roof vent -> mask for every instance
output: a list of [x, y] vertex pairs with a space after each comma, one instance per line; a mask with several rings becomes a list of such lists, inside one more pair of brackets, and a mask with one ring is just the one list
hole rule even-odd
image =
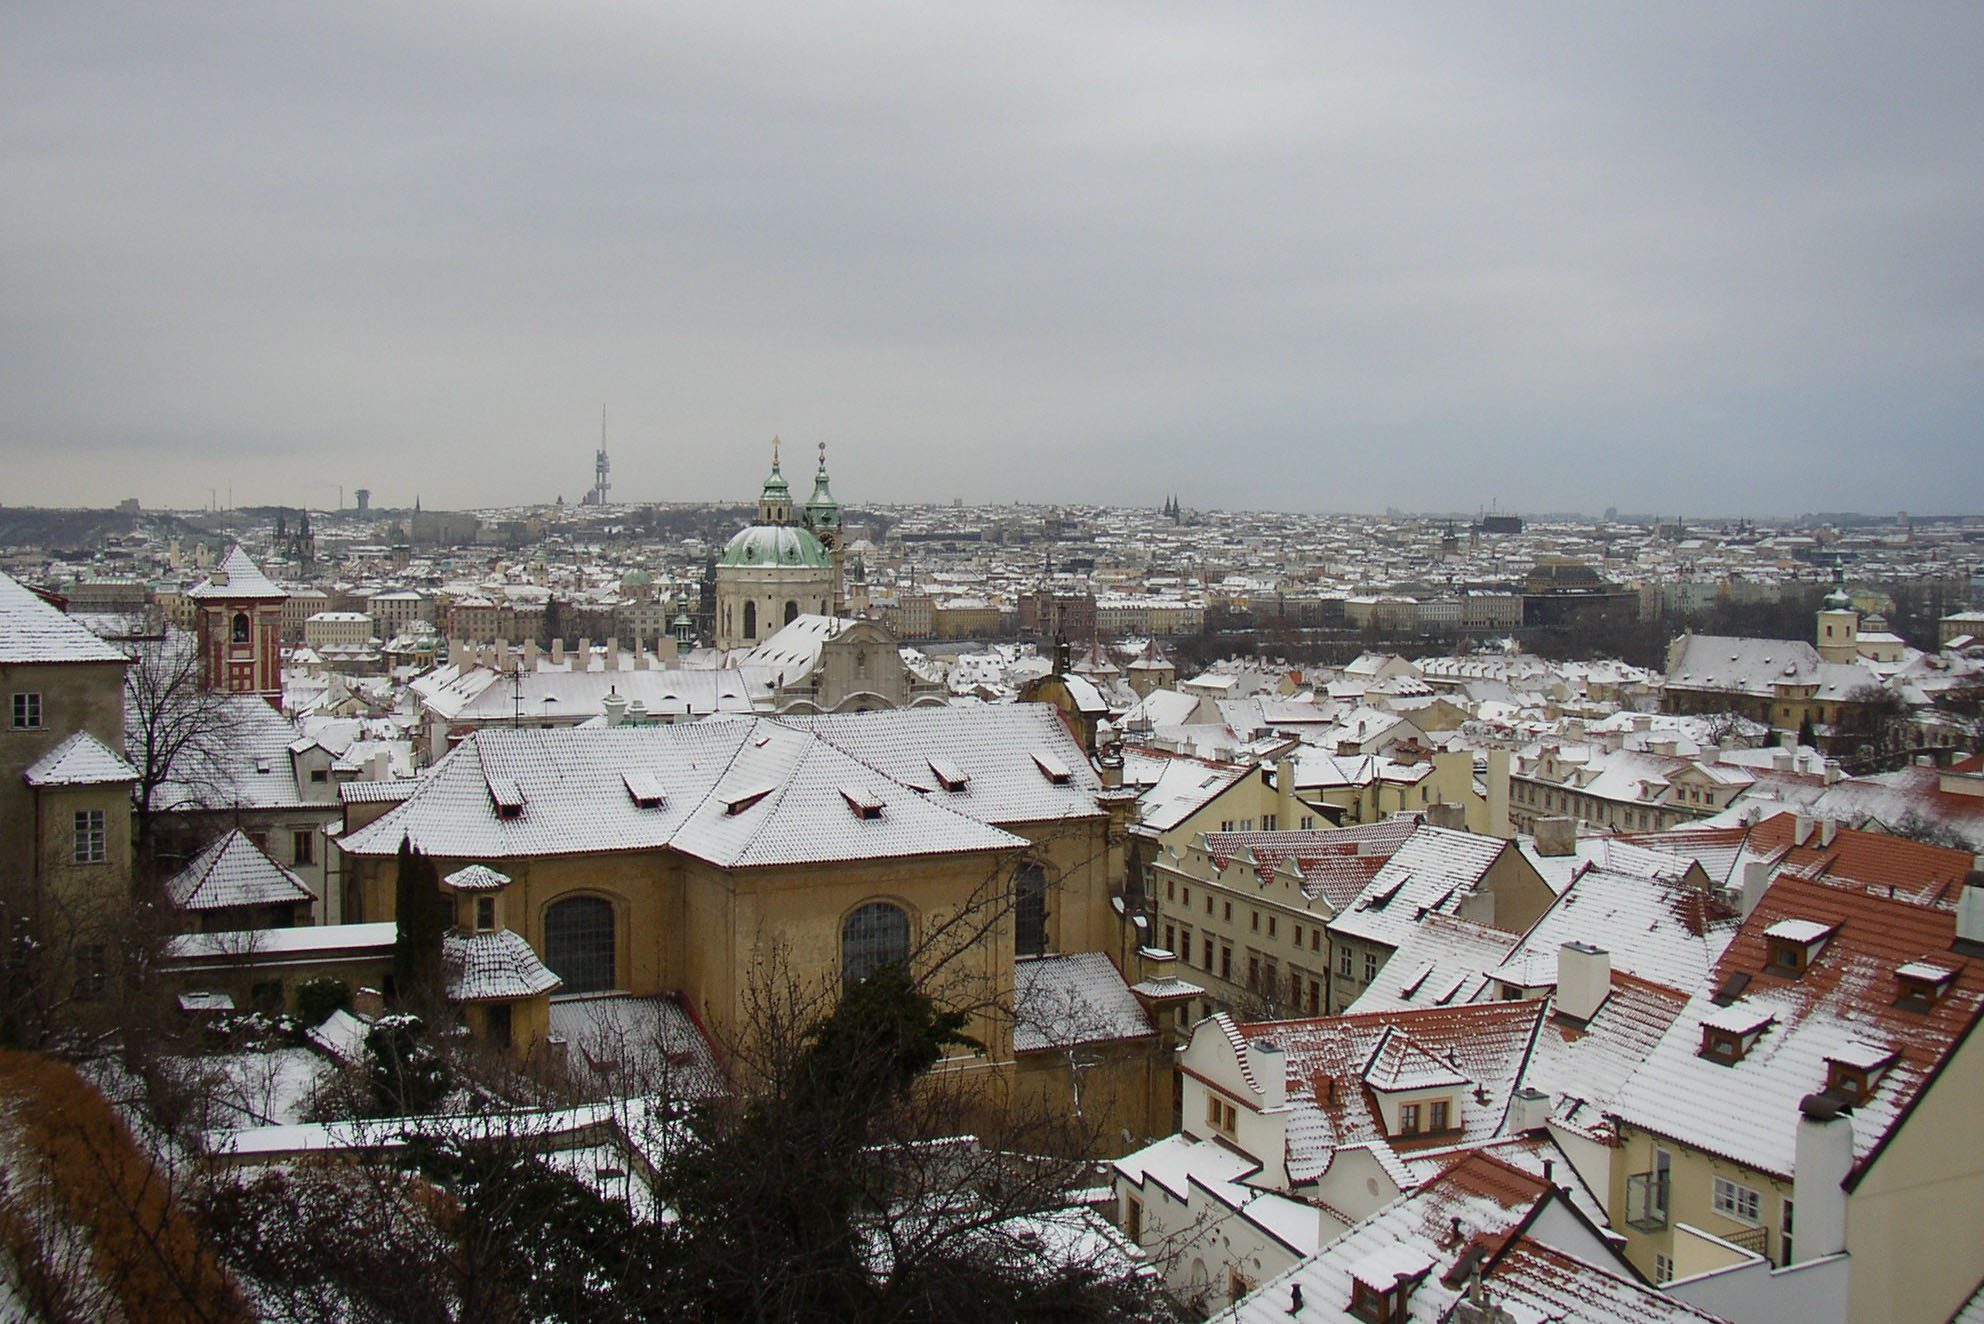
[[666, 803], [666, 793], [661, 781], [654, 773], [642, 770], [624, 770], [622, 774], [623, 781], [630, 797], [636, 806], [643, 808], [660, 808]]
[[1065, 785], [1071, 783], [1072, 775], [1067, 765], [1054, 755], [1042, 752], [1034, 752], [1032, 757], [1043, 776], [1051, 783], [1057, 785]]
[[934, 757], [927, 760], [930, 769], [944, 790], [955, 793], [962, 792], [967, 789], [970, 778], [959, 765], [949, 759]]
[[727, 815], [741, 814], [771, 794], [774, 788], [770, 785], [760, 784], [745, 791], [727, 796], [724, 801]]
[[857, 819], [874, 820], [882, 817], [885, 801], [873, 789], [862, 787], [841, 787], [840, 793]]
[[1924, 961], [1913, 961], [1898, 967], [1895, 972], [1899, 993], [1895, 1006], [1905, 1010], [1926, 1011], [1936, 1005], [1948, 991], [1960, 970]]
[[488, 789], [498, 816], [504, 818], [515, 818], [523, 812], [525, 797], [518, 782], [511, 777], [489, 777]]

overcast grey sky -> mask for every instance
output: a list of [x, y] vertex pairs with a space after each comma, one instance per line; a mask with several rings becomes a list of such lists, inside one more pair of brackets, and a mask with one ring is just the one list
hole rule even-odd
[[588, 484], [603, 402], [618, 500], [750, 499], [775, 431], [805, 458], [825, 438], [841, 500], [1056, 499], [1332, 510], [1503, 508], [1731, 512], [1984, 508], [1984, 6], [1124, 4], [203, 3], [15, 3], [0, 10], [0, 430], [6, 503], [199, 505], [231, 483], [236, 503], [335, 504], [335, 483], [433, 507], [577, 498]]

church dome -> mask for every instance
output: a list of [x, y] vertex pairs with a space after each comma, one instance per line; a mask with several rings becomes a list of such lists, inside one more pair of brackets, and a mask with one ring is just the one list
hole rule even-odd
[[813, 534], [798, 526], [757, 524], [746, 528], [731, 538], [719, 560], [719, 566], [772, 566], [830, 568], [832, 563], [828, 552]]

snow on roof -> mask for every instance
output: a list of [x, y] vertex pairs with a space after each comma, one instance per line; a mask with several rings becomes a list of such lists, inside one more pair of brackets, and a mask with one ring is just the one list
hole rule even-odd
[[86, 731], [78, 731], [57, 744], [27, 769], [23, 776], [28, 785], [38, 787], [95, 785], [125, 783], [137, 780], [138, 774], [123, 757], [105, 746]]
[[522, 935], [510, 930], [495, 932], [466, 934], [453, 930], [442, 936], [443, 965], [448, 972], [447, 996], [462, 1002], [514, 1000], [548, 993], [563, 985], [561, 980], [543, 965]]
[[483, 864], [472, 864], [450, 874], [443, 879], [444, 884], [458, 891], [498, 891], [508, 886], [513, 879]]
[[1362, 1081], [1371, 1088], [1382, 1093], [1407, 1091], [1447, 1086], [1460, 1087], [1473, 1083], [1453, 1062], [1440, 1058], [1414, 1042], [1407, 1033], [1389, 1027], [1380, 1036], [1361, 1074]]
[[85, 663], [128, 663], [128, 657], [81, 624], [6, 574], [0, 572], [0, 664]]
[[1558, 950], [1567, 942], [1584, 942], [1611, 952], [1612, 968], [1676, 988], [1693, 989], [1704, 987], [1709, 971], [1737, 930], [1736, 912], [1701, 890], [1674, 880], [1625, 873], [1606, 868], [1583, 869], [1516, 945], [1503, 967], [1492, 972], [1494, 978], [1525, 987], [1555, 984]]
[[1022, 958], [1015, 960], [1015, 1018], [1013, 1039], [1015, 1051], [1031, 1051], [1151, 1035], [1155, 1030], [1142, 1007], [1106, 953], [1095, 952]]
[[1765, 931], [1767, 937], [1778, 938], [1802, 944], [1809, 944], [1817, 942], [1829, 935], [1835, 926], [1824, 924], [1813, 920], [1793, 918], [1779, 921], [1769, 926]]
[[[1779, 876], [1714, 967], [1707, 989], [1719, 988], [1734, 977], [1747, 977], [1741, 1000], [1723, 1008], [1699, 994], [1621, 1090], [1611, 1110], [1626, 1122], [1778, 1176], [1792, 1176], [1800, 1100], [1829, 1086], [1827, 1062], [1853, 1043], [1886, 1043], [1899, 1057], [1853, 1109], [1855, 1158], [1862, 1163], [1898, 1122], [1984, 1006], [1984, 964], [1968, 961], [1944, 994], [1926, 1007], [1902, 998], [1895, 971], [1910, 962], [1946, 960], [1956, 925], [1951, 911], [1792, 876]], [[1837, 927], [1821, 954], [1800, 971], [1788, 972], [1769, 964], [1768, 928], [1786, 919], [1814, 920]], [[1773, 1023], [1737, 1061], [1713, 1061], [1701, 1056], [1702, 1026], [1738, 1033], [1767, 1015]]]
[[1156, 832], [1169, 831], [1253, 773], [1254, 769], [1241, 765], [1213, 763], [1189, 758], [1174, 758], [1165, 762], [1155, 781], [1144, 790], [1138, 803], [1140, 821], [1143, 827]]
[[726, 1088], [722, 1069], [714, 1049], [688, 1012], [675, 998], [614, 993], [555, 995], [550, 1003], [550, 1033], [572, 1048], [571, 1067], [590, 1075], [599, 1087], [620, 1092], [656, 1093], [676, 1099], [705, 1099], [721, 1096]]
[[1335, 918], [1333, 929], [1344, 936], [1397, 948], [1424, 916], [1435, 911], [1452, 913], [1479, 885], [1509, 843], [1490, 837], [1421, 824], [1380, 869], [1359, 899]]
[[206, 847], [164, 886], [169, 901], [180, 910], [197, 911], [256, 905], [272, 905], [314, 901], [315, 896], [299, 876], [270, 859], [242, 830], [236, 827]]
[[1474, 1001], [1482, 994], [1490, 971], [1500, 966], [1518, 941], [1518, 935], [1454, 916], [1433, 912], [1407, 934], [1405, 940], [1347, 1011], [1373, 1012], [1413, 1006], [1458, 1005]]
[[[1107, 813], [1096, 801], [1102, 789], [1100, 779], [1056, 710], [1047, 704], [1025, 704], [933, 707], [870, 713], [783, 717], [782, 723], [814, 734], [846, 754], [905, 785], [934, 792], [932, 797], [994, 825], [1099, 817]], [[935, 785], [928, 761], [933, 756], [967, 756], [971, 779], [966, 791], [948, 793]], [[1044, 777], [1035, 755], [1045, 755], [1069, 774], [1065, 784]]]
[[396, 941], [397, 927], [393, 921], [340, 925], [311, 925], [289, 928], [178, 935], [167, 942], [164, 954], [167, 961], [240, 963], [245, 965], [296, 958], [316, 959], [335, 954], [377, 954], [389, 951]]
[[187, 592], [187, 597], [196, 600], [231, 601], [253, 599], [284, 599], [289, 595], [266, 577], [238, 543], [230, 550], [214, 573]]
[[[888, 796], [886, 809], [874, 818], [852, 819], [839, 787], [878, 784], [878, 774], [823, 738], [808, 723], [756, 718], [667, 726], [575, 730], [481, 729], [434, 764], [413, 796], [341, 841], [342, 849], [358, 855], [391, 855], [404, 837], [430, 855], [498, 862], [532, 856], [672, 848], [719, 865], [737, 867], [1014, 849], [1026, 843], [977, 817], [997, 797], [978, 794], [988, 779], [980, 772], [969, 795], [918, 795], [908, 786]], [[665, 801], [650, 808], [628, 796], [621, 769], [644, 768], [671, 789]], [[488, 787], [498, 781], [518, 787], [524, 807], [506, 816], [491, 803]], [[911, 713], [873, 714], [877, 727], [901, 727]], [[989, 756], [982, 748], [972, 756], [980, 768]], [[919, 765], [927, 782], [927, 749]]]
[[[1234, 1027], [1230, 1034], [1243, 1063], [1245, 1039], [1269, 1033], [1283, 1049], [1287, 1092], [1287, 1163], [1291, 1182], [1310, 1181], [1328, 1167], [1337, 1150], [1359, 1145], [1392, 1162], [1390, 1140], [1371, 1096], [1359, 1086], [1368, 1066], [1378, 1065], [1381, 1080], [1406, 1080], [1423, 1065], [1430, 1081], [1437, 1071], [1462, 1078], [1474, 1088], [1456, 1087], [1455, 1144], [1475, 1143], [1497, 1135], [1548, 1008], [1542, 1000], [1530, 1000], [1415, 1009]], [[1383, 1064], [1377, 1061], [1384, 1040], [1395, 1030], [1417, 1053], [1399, 1047]]]

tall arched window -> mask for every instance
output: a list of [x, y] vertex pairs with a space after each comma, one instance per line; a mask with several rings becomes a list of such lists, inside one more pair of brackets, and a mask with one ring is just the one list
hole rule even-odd
[[841, 954], [844, 984], [851, 985], [859, 982], [886, 964], [906, 962], [909, 952], [909, 919], [901, 908], [886, 902], [870, 902], [856, 909], [844, 921], [841, 938]]
[[250, 642], [250, 628], [249, 617], [244, 613], [237, 612], [232, 619], [232, 642], [236, 644], [246, 644]]
[[596, 897], [570, 897], [553, 904], [546, 913], [544, 962], [563, 982], [562, 993], [601, 992], [615, 988], [615, 918], [612, 902]]
[[747, 601], [743, 608], [743, 636], [748, 639], [755, 639], [757, 635], [757, 611], [755, 601]]
[[1043, 954], [1047, 950], [1046, 907], [1047, 882], [1044, 868], [1038, 864], [1024, 864], [1016, 873], [1014, 883], [1016, 955], [1031, 956]]
[[792, 600], [788, 600], [785, 605], [783, 622], [790, 625], [796, 618], [799, 613], [798, 603]]

